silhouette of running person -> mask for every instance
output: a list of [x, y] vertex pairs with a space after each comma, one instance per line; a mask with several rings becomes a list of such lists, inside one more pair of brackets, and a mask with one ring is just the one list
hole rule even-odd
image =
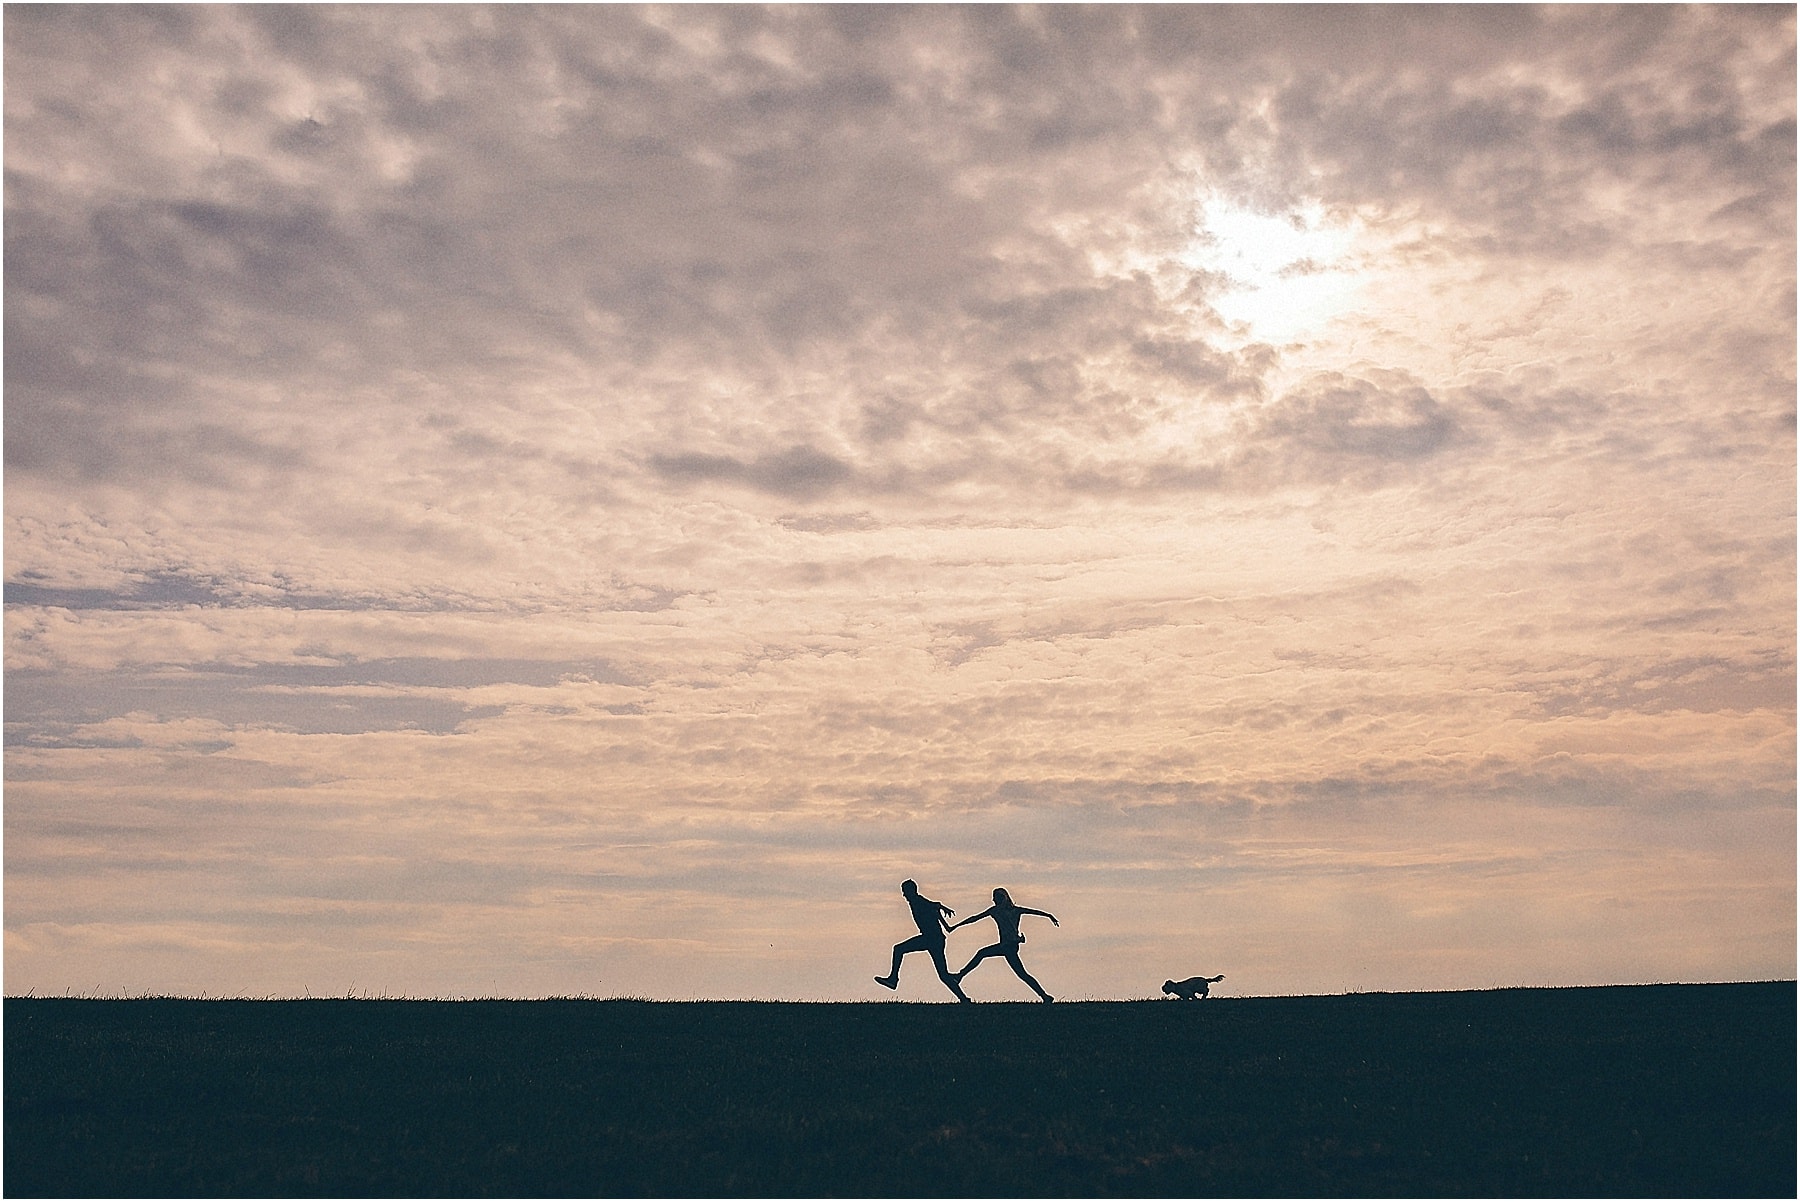
[[924, 951], [930, 954], [940, 978], [961, 1002], [971, 1001], [961, 989], [957, 978], [950, 974], [945, 956], [946, 937], [949, 929], [945, 919], [956, 911], [920, 895], [915, 881], [908, 879], [902, 883], [901, 890], [909, 905], [920, 934], [893, 946], [893, 966], [888, 977], [875, 976], [874, 981], [890, 990], [897, 989], [902, 957], [913, 952]]
[[1025, 939], [1019, 928], [1021, 917], [1027, 913], [1049, 918], [1055, 926], [1061, 926], [1055, 916], [1045, 911], [1015, 905], [1004, 887], [993, 890], [994, 905], [988, 909], [952, 925], [949, 930], [990, 917], [997, 923], [999, 941], [980, 950], [953, 978], [958, 984], [981, 961], [995, 955], [1003, 956], [1016, 974], [1023, 981], [1047, 1003], [1055, 1001], [1026, 970], [1018, 957], [1018, 949]]

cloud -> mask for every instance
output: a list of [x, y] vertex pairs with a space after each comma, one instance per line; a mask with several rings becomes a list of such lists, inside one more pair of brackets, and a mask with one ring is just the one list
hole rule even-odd
[[[358, 734], [376, 731], [418, 730], [450, 735], [465, 722], [502, 713], [503, 707], [472, 705], [460, 698], [399, 694], [392, 690], [321, 687], [289, 688], [269, 683], [280, 675], [263, 672], [252, 682], [235, 673], [186, 668], [178, 672], [134, 674], [128, 681], [112, 675], [9, 673], [8, 745], [61, 747], [95, 745], [88, 728], [109, 726], [109, 720], [136, 716], [139, 721], [156, 721], [155, 715], [179, 714], [217, 722], [226, 732], [236, 726], [288, 730], [311, 734]], [[212, 737], [192, 746], [203, 754], [230, 746], [229, 735], [223, 741]], [[138, 736], [113, 736], [117, 745], [142, 745]]]
[[[1146, 248], [1182, 238], [1181, 174], [1168, 169], [1166, 139], [1186, 138], [1201, 161], [1241, 159], [1252, 147], [1316, 175], [1337, 204], [1428, 207], [1422, 220], [1455, 219], [1449, 238], [1595, 238], [1590, 255], [1626, 237], [1610, 210], [1579, 211], [1631, 165], [1635, 185], [1742, 204], [1791, 178], [1791, 163], [1755, 148], [1778, 144], [1780, 116], [1757, 123], [1745, 81], [1728, 75], [1739, 28], [1701, 15], [1594, 14], [1585, 33], [1645, 77], [1681, 81], [1681, 109], [1648, 84], [1597, 93], [1553, 51], [1565, 35], [1550, 15], [1416, 23], [1366, 11], [1329, 16], [920, 12], [890, 23], [879, 51], [857, 24], [823, 13], [694, 13], [673, 31], [647, 12], [542, 16], [338, 11], [279, 15], [225, 9], [164, 21], [26, 14], [16, 26], [9, 266], [8, 459], [18, 470], [150, 482], [173, 473], [212, 489], [263, 488], [344, 465], [355, 402], [332, 397], [460, 375], [465, 397], [609, 357], [629, 363], [698, 364], [767, 396], [737, 398], [738, 425], [780, 410], [785, 362], [820, 362], [851, 373], [850, 409], [809, 399], [749, 456], [728, 445], [643, 445], [628, 420], [588, 470], [717, 480], [793, 497], [831, 493], [847, 473], [780, 457], [825, 450], [846, 434], [888, 451], [863, 477], [933, 493], [993, 471], [1039, 475], [1061, 439], [1134, 447], [1190, 396], [1227, 404], [1261, 395], [1268, 356], [1211, 345], [1172, 316], [1147, 275], [1095, 270], [1089, 247]], [[450, 463], [478, 458], [469, 399], [449, 400]], [[246, 409], [241, 381], [307, 397], [304, 423], [271, 398]], [[365, 430], [370, 456], [395, 455], [411, 431]], [[106, 184], [52, 169], [70, 159], [107, 162]], [[187, 123], [183, 136], [151, 135], [150, 113]], [[118, 54], [116, 69], [101, 76], [78, 47]], [[1170, 68], [1178, 52], [1212, 70], [1188, 80]], [[1010, 443], [1013, 453], [969, 457], [969, 441]], [[1275, 36], [1292, 69], [1251, 50]], [[1343, 58], [1333, 37], [1363, 46], [1367, 58]], [[1515, 77], [1529, 63], [1557, 86]], [[1193, 463], [1168, 478], [1206, 480]]]
[[1351, 379], [1336, 374], [1309, 382], [1305, 387], [1285, 396], [1273, 412], [1264, 416], [1264, 430], [1328, 455], [1407, 461], [1429, 457], [1441, 451], [1456, 434], [1454, 419], [1427, 390], [1406, 380], [1385, 388], [1375, 381]]
[[841, 460], [808, 446], [795, 446], [785, 451], [761, 456], [747, 462], [733, 457], [692, 454], [652, 457], [652, 466], [659, 475], [676, 482], [700, 482], [715, 480], [738, 483], [763, 492], [794, 499], [810, 499], [828, 494], [852, 477], [852, 469]]
[[[1758, 195], [1767, 187], [1792, 195], [1792, 137], [1785, 134], [1787, 114], [1764, 111], [1755, 97], [1761, 86], [1793, 71], [1774, 49], [1793, 28], [1783, 14], [1762, 11], [1740, 25], [1707, 13], [1625, 9], [1578, 17], [1546, 11], [1489, 27], [1500, 36], [1478, 43], [1453, 35], [1493, 56], [1485, 65], [1455, 74], [1381, 71], [1366, 60], [1346, 59], [1362, 69], [1317, 71], [1298, 78], [1279, 93], [1274, 111], [1280, 137], [1299, 159], [1324, 172], [1339, 199], [1379, 196], [1385, 205], [1423, 203], [1464, 222], [1495, 251], [1565, 258], [1600, 254], [1629, 240], [1632, 230], [1595, 202], [1621, 180], [1676, 196]], [[1441, 52], [1443, 25], [1419, 34]]]

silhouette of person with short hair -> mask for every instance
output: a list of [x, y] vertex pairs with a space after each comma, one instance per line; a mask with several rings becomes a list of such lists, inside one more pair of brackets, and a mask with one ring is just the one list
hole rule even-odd
[[1055, 1001], [1026, 970], [1018, 957], [1018, 948], [1026, 940], [1020, 929], [1020, 918], [1027, 913], [1049, 918], [1055, 926], [1061, 926], [1055, 916], [1045, 911], [1015, 905], [1004, 887], [993, 890], [994, 905], [987, 910], [952, 925], [949, 930], [990, 917], [997, 923], [999, 941], [980, 950], [953, 978], [958, 984], [982, 960], [997, 955], [1004, 957], [1017, 976], [1022, 980], [1047, 1003]]
[[896, 990], [903, 956], [918, 951], [925, 951], [931, 956], [940, 978], [962, 1003], [972, 1001], [963, 992], [956, 978], [949, 972], [945, 954], [947, 933], [950, 929], [945, 920], [956, 911], [920, 895], [915, 881], [909, 879], [902, 882], [901, 890], [909, 905], [920, 934], [893, 946], [893, 966], [888, 977], [874, 977], [877, 983], [890, 990]]

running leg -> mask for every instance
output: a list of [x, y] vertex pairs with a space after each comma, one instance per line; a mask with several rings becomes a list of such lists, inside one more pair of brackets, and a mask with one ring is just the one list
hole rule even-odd
[[1050, 1002], [1054, 1000], [1025, 969], [1018, 957], [1016, 951], [1006, 952], [1006, 958], [1015, 973], [1037, 993], [1044, 1002]]
[[965, 1002], [971, 1001], [960, 987], [960, 975], [953, 976], [949, 971], [945, 957], [945, 949], [943, 944], [939, 943], [933, 945], [928, 949], [941, 979], [960, 1001]]
[[922, 934], [894, 946], [892, 967], [888, 977], [874, 977], [876, 982], [891, 990], [897, 989], [901, 963], [904, 956], [914, 951], [928, 950], [932, 945]]
[[984, 948], [977, 952], [965, 966], [955, 974], [955, 978], [959, 981], [963, 978], [982, 960], [997, 954], [1002, 954], [1005, 950], [1002, 945], [996, 944]]

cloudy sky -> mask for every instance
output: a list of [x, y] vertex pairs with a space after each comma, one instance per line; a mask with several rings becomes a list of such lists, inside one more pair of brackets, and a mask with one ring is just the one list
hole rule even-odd
[[[870, 981], [909, 926], [899, 880], [970, 914], [996, 885], [1063, 920], [1027, 926], [1026, 964], [1060, 997], [1146, 997], [1168, 976], [1223, 973], [1236, 994], [1789, 978], [1795, 974], [1795, 40], [1793, 8], [107, 7], [5, 9], [5, 985], [7, 992], [890, 998]], [[977, 999], [1030, 997], [997, 961], [968, 981]], [[948, 998], [918, 959], [897, 996]], [[951, 937], [957, 960], [986, 943], [987, 925]]]

